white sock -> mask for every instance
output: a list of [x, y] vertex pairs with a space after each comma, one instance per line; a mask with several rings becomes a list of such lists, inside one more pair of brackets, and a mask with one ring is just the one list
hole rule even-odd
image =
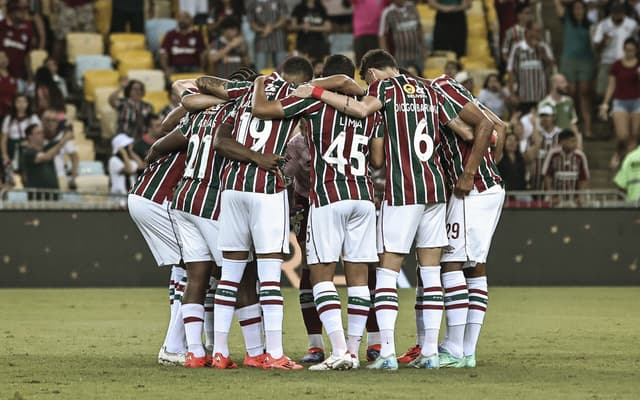
[[463, 345], [465, 328], [467, 320], [468, 304], [469, 306], [467, 286], [463, 271], [444, 272], [441, 276], [443, 288], [445, 293], [444, 302], [447, 324], [447, 335], [442, 345], [446, 349], [455, 357], [460, 358], [463, 356]]
[[469, 309], [467, 317], [467, 323], [464, 335], [464, 349], [463, 351], [465, 356], [472, 355], [476, 353], [477, 344], [484, 319], [488, 302], [488, 288], [486, 276], [474, 278], [469, 278], [466, 280], [469, 293]]
[[374, 300], [377, 320], [380, 329], [381, 349], [380, 354], [383, 358], [395, 354], [394, 330], [398, 312], [398, 305], [397, 282], [399, 273], [386, 268], [376, 268], [376, 288]]
[[333, 282], [329, 281], [322, 281], [313, 286], [313, 293], [318, 315], [330, 340], [332, 347], [332, 354], [336, 356], [342, 356], [347, 350], [347, 348], [342, 321], [341, 304], [337, 291]]
[[425, 329], [425, 338], [421, 347], [421, 351], [424, 356], [430, 356], [438, 353], [438, 337], [443, 311], [443, 299], [440, 272], [440, 266], [420, 266], [420, 273], [423, 284], [423, 303], [422, 307], [423, 315], [423, 321]]
[[235, 260], [223, 259], [221, 273], [221, 277], [216, 290], [214, 304], [214, 347], [213, 354], [221, 353], [225, 357], [229, 357], [228, 337], [236, 305], [238, 288], [247, 264], [247, 260]]
[[368, 286], [353, 286], [347, 288], [348, 300], [348, 323], [347, 330], [348, 336], [347, 349], [349, 352], [357, 357], [359, 353], [359, 349], [371, 305], [370, 296]]
[[275, 359], [281, 358], [284, 354], [282, 342], [283, 300], [280, 285], [280, 281], [282, 260], [276, 259], [258, 259], [257, 263], [258, 275], [260, 283], [260, 304], [262, 308], [265, 333], [266, 351]]
[[173, 325], [176, 313], [173, 306], [175, 298], [175, 288], [176, 284], [175, 277], [175, 266], [171, 268], [170, 277], [168, 288], [169, 292], [170, 317], [164, 341], [162, 347], [166, 347], [171, 332], [171, 328]]
[[414, 309], [415, 310], [416, 330], [416, 347], [421, 347], [424, 341], [425, 333], [423, 315], [422, 305], [423, 305], [422, 299], [423, 295], [423, 286], [416, 286], [416, 301]]
[[205, 353], [202, 341], [202, 330], [204, 318], [204, 306], [200, 304], [195, 304], [191, 303], [182, 305], [182, 312], [186, 335], [188, 351], [193, 353], [195, 357], [204, 357]]
[[208, 349], [212, 349], [214, 344], [214, 305], [215, 291], [217, 287], [218, 282], [215, 277], [211, 276], [209, 282], [209, 286], [207, 292], [205, 296], [204, 308], [205, 312], [204, 317], [205, 346]]
[[174, 274], [175, 289], [174, 290], [173, 302], [171, 306], [171, 323], [168, 330], [165, 344], [167, 352], [176, 353], [185, 353], [186, 349], [185, 344], [186, 339], [185, 334], [184, 322], [182, 316], [181, 308], [182, 304], [182, 298], [186, 284], [186, 271], [182, 268], [173, 266], [172, 270]]
[[381, 341], [380, 337], [380, 333], [379, 331], [377, 332], [368, 332], [367, 335], [367, 346], [378, 345]]
[[261, 309], [259, 303], [258, 303], [237, 309], [235, 311], [236, 316], [241, 327], [245, 343], [246, 350], [249, 356], [253, 357], [264, 353], [262, 324]]
[[308, 334], [308, 339], [309, 343], [308, 348], [312, 348], [315, 347], [324, 349], [324, 344], [322, 334], [310, 334], [309, 336]]

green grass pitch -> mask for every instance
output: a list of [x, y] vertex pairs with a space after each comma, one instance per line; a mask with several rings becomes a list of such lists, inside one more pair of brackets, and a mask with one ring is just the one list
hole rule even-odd
[[[637, 300], [638, 288], [490, 288], [489, 310], [480, 343], [477, 369], [432, 371], [403, 369], [395, 373], [364, 370], [337, 372], [278, 372], [241, 369], [222, 371], [208, 369], [192, 370], [157, 365], [155, 358], [164, 336], [168, 313], [166, 289], [148, 289], [0, 290], [0, 399], [270, 399], [532, 399], [640, 399], [640, 313]], [[299, 358], [306, 351], [306, 340], [295, 291], [288, 288], [285, 292], [285, 350], [290, 357]], [[414, 342], [413, 290], [401, 290], [401, 305], [396, 342], [399, 353]], [[234, 322], [232, 353], [239, 362], [243, 353], [239, 329]]]

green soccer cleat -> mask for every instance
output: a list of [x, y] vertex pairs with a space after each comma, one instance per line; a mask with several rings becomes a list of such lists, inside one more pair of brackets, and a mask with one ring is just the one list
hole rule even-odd
[[434, 354], [430, 356], [425, 356], [421, 354], [414, 360], [407, 365], [410, 367], [421, 369], [440, 369], [440, 360], [438, 354]]
[[464, 356], [464, 366], [467, 368], [475, 368], [476, 366], [476, 361], [475, 354], [471, 354], [473, 355]]
[[376, 360], [367, 366], [368, 369], [376, 369], [381, 370], [394, 371], [398, 370], [398, 363], [395, 354], [392, 354], [386, 357], [379, 356]]
[[440, 347], [439, 357], [440, 363], [440, 367], [447, 368], [463, 368], [467, 365], [463, 356], [459, 358], [454, 356], [445, 349]]

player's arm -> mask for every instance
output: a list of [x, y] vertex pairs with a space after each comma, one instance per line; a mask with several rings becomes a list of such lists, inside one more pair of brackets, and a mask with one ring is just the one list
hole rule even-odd
[[485, 108], [481, 111], [492, 121], [494, 125], [494, 129], [496, 136], [495, 144], [492, 143], [493, 147], [492, 151], [494, 159], [496, 163], [500, 162], [503, 156], [505, 140], [506, 140], [507, 123], [505, 122], [489, 109]]
[[384, 165], [385, 158], [384, 151], [384, 138], [372, 138], [369, 143], [369, 160], [372, 167], [376, 169], [381, 169]]
[[328, 77], [314, 79], [310, 83], [314, 86], [322, 87], [322, 89], [335, 91], [350, 96], [363, 96], [366, 94], [366, 90], [359, 85], [356, 81], [346, 75], [343, 74], [339, 75], [335, 75]]
[[252, 116], [263, 119], [283, 119], [285, 116], [285, 112], [281, 102], [278, 100], [269, 101], [266, 96], [264, 85], [265, 76], [259, 76], [254, 82], [254, 89], [252, 103]]
[[278, 166], [284, 158], [282, 156], [273, 154], [264, 154], [251, 150], [235, 140], [232, 136], [233, 125], [225, 123], [220, 126], [217, 131], [213, 143], [214, 149], [225, 158], [247, 163], [255, 163], [261, 168], [269, 171], [275, 173], [279, 172]]
[[381, 109], [383, 106], [379, 99], [371, 96], [365, 96], [360, 100], [356, 100], [348, 96], [339, 94], [311, 85], [302, 85], [295, 90], [293, 94], [298, 97], [305, 98], [312, 97], [322, 101], [327, 104], [344, 113], [353, 117], [360, 118], [364, 118]]
[[210, 76], [203, 76], [198, 78], [197, 78], [195, 82], [196, 86], [202, 94], [206, 94], [214, 96], [224, 100], [229, 100], [229, 96], [227, 92], [227, 85], [230, 81], [221, 78]]
[[181, 129], [174, 129], [171, 133], [156, 141], [151, 147], [145, 160], [150, 164], [156, 161], [165, 155], [172, 153], [186, 150], [188, 145], [188, 140], [180, 130]]
[[181, 105], [176, 108], [170, 111], [168, 115], [164, 119], [161, 124], [161, 128], [164, 133], [168, 134], [172, 132], [178, 125], [181, 119], [187, 114], [187, 110]]
[[181, 97], [187, 91], [193, 91], [196, 87], [196, 79], [181, 79], [183, 80], [178, 80], [174, 82], [171, 86], [172, 91], [176, 96]]
[[186, 110], [190, 112], [194, 112], [207, 109], [226, 102], [227, 101], [215, 96], [204, 94], [189, 94], [182, 97], [182, 105]]

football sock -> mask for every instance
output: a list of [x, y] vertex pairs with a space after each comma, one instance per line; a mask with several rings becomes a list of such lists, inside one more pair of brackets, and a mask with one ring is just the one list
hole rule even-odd
[[265, 334], [266, 350], [274, 359], [280, 358], [284, 355], [282, 341], [283, 305], [283, 297], [281, 292], [280, 283], [282, 260], [276, 259], [258, 259], [257, 263], [258, 275], [260, 286], [259, 298], [263, 314]]
[[223, 259], [221, 274], [221, 278], [216, 288], [214, 304], [214, 347], [213, 354], [220, 353], [225, 357], [229, 357], [228, 337], [235, 310], [235, 306], [237, 301], [237, 291], [245, 269], [248, 260], [237, 260]]
[[377, 268], [376, 273], [377, 282], [374, 301], [377, 319], [380, 330], [381, 347], [380, 354], [383, 358], [395, 354], [394, 330], [398, 312], [397, 280], [399, 273], [386, 268]]
[[423, 294], [422, 303], [423, 321], [425, 329], [425, 338], [421, 347], [421, 353], [425, 356], [430, 356], [438, 353], [438, 337], [443, 311], [443, 299], [440, 272], [440, 266], [420, 266], [420, 274], [423, 284]]
[[347, 331], [348, 335], [347, 350], [358, 358], [360, 345], [371, 305], [369, 290], [367, 286], [353, 286], [347, 288], [348, 302], [348, 320]]
[[172, 317], [172, 321], [168, 332], [166, 346], [166, 351], [173, 353], [185, 353], [186, 348], [185, 339], [185, 328], [181, 310], [182, 304], [182, 299], [187, 282], [186, 272], [183, 268], [175, 267], [176, 268], [174, 297], [172, 307], [172, 314], [176, 314]]
[[466, 327], [464, 335], [464, 356], [475, 354], [478, 341], [484, 318], [488, 304], [488, 295], [487, 276], [481, 276], [483, 277], [469, 278], [466, 280], [469, 293], [469, 308]]
[[422, 302], [423, 292], [423, 288], [421, 285], [416, 287], [416, 300], [414, 308], [415, 312], [416, 334], [416, 347], [421, 347], [424, 340], [425, 333], [423, 317]]
[[313, 292], [310, 281], [310, 273], [307, 267], [302, 269], [299, 291], [299, 298], [301, 310], [309, 341], [309, 348], [315, 347], [324, 348], [324, 344], [322, 338], [322, 322], [321, 322], [316, 309], [313, 296]]
[[166, 347], [171, 331], [176, 314], [173, 306], [174, 302], [175, 294], [175, 288], [176, 284], [175, 277], [176, 272], [175, 270], [175, 266], [171, 268], [169, 284], [168, 288], [169, 290], [170, 319], [168, 325], [164, 341], [163, 342], [163, 347]]
[[262, 325], [261, 308], [259, 302], [251, 305], [236, 309], [235, 312], [236, 316], [241, 327], [245, 343], [246, 350], [249, 356], [254, 357], [264, 353]]
[[442, 283], [445, 293], [444, 298], [444, 302], [447, 324], [447, 334], [445, 340], [442, 345], [453, 356], [459, 358], [463, 357], [463, 345], [465, 328], [467, 321], [467, 315], [469, 303], [467, 287], [463, 271], [459, 270], [441, 274]]
[[369, 312], [366, 324], [367, 336], [367, 347], [380, 344], [380, 337], [378, 324], [376, 316], [375, 307], [373, 306], [375, 297], [376, 275], [375, 271], [369, 270], [369, 277], [368, 285], [370, 297], [369, 297], [372, 305]]
[[215, 291], [217, 287], [218, 282], [215, 277], [211, 276], [209, 281], [209, 285], [205, 296], [204, 309], [205, 312], [204, 317], [205, 347], [208, 349], [213, 349], [214, 339], [214, 322], [213, 318], [214, 312], [214, 305]]
[[204, 305], [191, 303], [182, 305], [182, 312], [186, 335], [188, 351], [193, 353], [195, 357], [204, 357], [205, 353], [202, 342], [202, 330], [204, 318]]
[[329, 281], [323, 281], [313, 286], [313, 293], [315, 302], [319, 317], [322, 322], [332, 345], [332, 354], [336, 356], [342, 356], [347, 350], [347, 345], [344, 335], [344, 331], [342, 323], [341, 304], [337, 291], [333, 282]]

